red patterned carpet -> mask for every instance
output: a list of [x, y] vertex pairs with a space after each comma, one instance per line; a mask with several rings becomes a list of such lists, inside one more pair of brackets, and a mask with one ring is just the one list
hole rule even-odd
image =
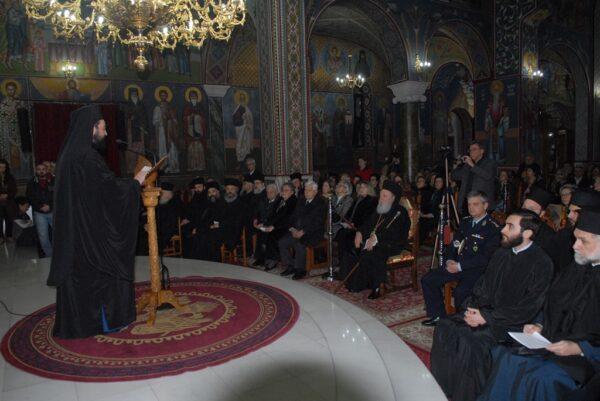
[[[55, 316], [55, 305], [48, 306], [15, 324], [3, 338], [1, 348], [6, 361], [28, 372], [54, 379], [93, 382], [140, 380], [192, 371], [219, 364], [247, 354], [272, 342], [290, 330], [299, 318], [299, 306], [291, 296], [277, 288], [254, 282], [221, 278], [208, 278], [196, 276], [172, 280], [171, 288], [184, 304], [188, 304], [192, 312], [180, 313], [173, 309], [159, 312], [154, 326], [147, 326], [145, 314], [138, 317], [137, 321], [118, 333], [77, 340], [63, 340], [52, 338], [51, 333]], [[138, 295], [149, 287], [149, 283], [141, 283], [135, 286]]]

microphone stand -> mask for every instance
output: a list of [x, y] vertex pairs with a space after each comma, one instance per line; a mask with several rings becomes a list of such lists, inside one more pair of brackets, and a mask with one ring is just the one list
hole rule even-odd
[[328, 200], [328, 272], [322, 278], [330, 282], [333, 282], [335, 278], [333, 270], [333, 215], [332, 198], [334, 197], [329, 197]]
[[[167, 290], [170, 288], [170, 272], [168, 268], [164, 262], [163, 251], [162, 246], [158, 248], [161, 267], [161, 283], [162, 289]], [[130, 144], [125, 141], [117, 139], [116, 142], [118, 144], [125, 145], [126, 149], [121, 149], [144, 157], [150, 156], [152, 160], [153, 165], [156, 165], [157, 161], [157, 156], [153, 151], [147, 150], [143, 152], [138, 151], [130, 149]], [[160, 221], [160, 208], [156, 206], [157, 230], [157, 235], [160, 239], [160, 232], [161, 228], [159, 223]], [[156, 309], [170, 309], [174, 307], [169, 304], [163, 304]], [[160, 174], [157, 174], [157, 186], [160, 187]]]

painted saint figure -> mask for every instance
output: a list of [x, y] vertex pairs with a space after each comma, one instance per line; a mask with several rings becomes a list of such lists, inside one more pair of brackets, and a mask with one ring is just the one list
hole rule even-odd
[[185, 95], [187, 103], [184, 109], [183, 113], [185, 140], [187, 147], [187, 171], [199, 171], [206, 170], [206, 161], [205, 152], [207, 141], [206, 119], [202, 105], [202, 95], [199, 89], [191, 87], [187, 90]]
[[23, 7], [18, 0], [13, 0], [12, 2], [8, 1], [6, 7], [6, 20], [5, 24], [7, 48], [5, 59], [5, 63], [8, 68], [13, 68], [13, 61], [23, 61], [23, 58], [27, 42], [27, 30], [26, 19]]
[[34, 71], [39, 72], [45, 71], [45, 55], [47, 47], [46, 41], [44, 37], [43, 29], [36, 29], [33, 42], [33, 51], [34, 67]]
[[[148, 144], [148, 123], [146, 109], [142, 102], [143, 96], [143, 91], [138, 85], [129, 85], [125, 90], [125, 99], [128, 101], [125, 107], [126, 131], [127, 136], [126, 140], [130, 145], [130, 149], [137, 152], [143, 152]], [[137, 159], [137, 155], [127, 151], [125, 155], [126, 159], [127, 172], [132, 173], [134, 172]]]
[[154, 107], [152, 120], [155, 128], [158, 156], [162, 157], [168, 154], [169, 158], [165, 172], [179, 173], [179, 160], [177, 142], [177, 117], [175, 109], [170, 105], [173, 95], [170, 89], [164, 86], [159, 86], [155, 91], [155, 98], [159, 103]]
[[252, 152], [254, 131], [254, 122], [252, 112], [248, 106], [249, 102], [249, 96], [247, 92], [243, 90], [237, 90], [234, 96], [234, 100], [236, 104], [236, 108], [232, 116], [234, 129], [236, 134], [236, 157], [238, 162], [243, 162], [248, 155]]
[[491, 99], [489, 99], [487, 108], [485, 114], [485, 130], [488, 134], [489, 140], [489, 156], [493, 159], [498, 161], [503, 159], [504, 155], [500, 153], [499, 148], [504, 149], [504, 136], [505, 130], [500, 127], [501, 120], [505, 117], [503, 126], [509, 123], [508, 115], [504, 116], [505, 108], [505, 99], [503, 95], [504, 89], [504, 84], [501, 80], [496, 80], [491, 83], [490, 88]]
[[19, 128], [18, 113], [18, 109], [25, 109], [25, 104], [18, 98], [20, 87], [17, 81], [11, 80], [5, 80], [1, 87], [4, 97], [0, 102], [0, 158], [8, 160], [12, 168], [16, 175], [21, 175], [17, 172], [27, 168], [27, 164], [21, 146], [21, 133]]

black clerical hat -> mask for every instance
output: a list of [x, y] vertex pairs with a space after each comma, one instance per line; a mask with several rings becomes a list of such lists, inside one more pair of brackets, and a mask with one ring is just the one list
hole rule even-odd
[[224, 185], [227, 186], [235, 186], [239, 188], [241, 185], [240, 181], [238, 179], [232, 178], [226, 178], [224, 181]]
[[600, 209], [597, 208], [593, 209], [589, 208], [587, 209], [583, 209], [580, 211], [576, 226], [576, 228], [582, 231], [588, 232], [593, 234], [600, 235]]
[[191, 181], [190, 186], [194, 186], [200, 184], [204, 185], [205, 183], [205, 181], [203, 177], [196, 177]]
[[393, 193], [396, 198], [398, 198], [402, 196], [403, 191], [401, 187], [396, 183], [390, 180], [386, 180], [383, 185], [383, 189], [387, 190]]
[[595, 191], [588, 189], [577, 189], [573, 194], [571, 200], [571, 204], [577, 206], [581, 208], [600, 208], [600, 192]]
[[[244, 182], [248, 182], [253, 183], [254, 181], [251, 175], [249, 174], [245, 174], [243, 178], [243, 179]], [[235, 185], [233, 184], [225, 184], [228, 185]]]
[[255, 173], [253, 177], [254, 182], [255, 181], [259, 181], [264, 182], [265, 180], [265, 178], [263, 174], [259, 173]]
[[296, 173], [291, 174], [290, 179], [291, 180], [297, 179], [302, 180], [302, 176], [301, 173], [296, 172]]
[[530, 199], [534, 201], [540, 205], [542, 209], [546, 209], [547, 206], [552, 202], [553, 198], [552, 194], [541, 188], [536, 186], [532, 186], [529, 193], [527, 194], [526, 199]]
[[161, 189], [167, 191], [173, 191], [174, 189], [174, 185], [172, 183], [168, 182], [164, 182], [162, 183], [161, 184]]
[[212, 188], [214, 188], [218, 190], [219, 192], [221, 189], [219, 183], [215, 181], [211, 181], [206, 184], [206, 189], [207, 191]]

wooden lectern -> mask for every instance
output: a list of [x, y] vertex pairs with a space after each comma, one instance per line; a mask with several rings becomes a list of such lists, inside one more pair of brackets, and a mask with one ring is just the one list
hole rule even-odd
[[170, 304], [178, 310], [184, 312], [188, 309], [179, 303], [172, 291], [161, 287], [161, 271], [159, 259], [159, 254], [157, 233], [156, 210], [161, 190], [156, 184], [159, 169], [166, 159], [166, 157], [162, 158], [154, 167], [146, 158], [139, 156], [135, 169], [136, 174], [144, 168], [150, 168], [150, 171], [146, 177], [141, 194], [143, 203], [147, 210], [147, 227], [149, 250], [150, 274], [151, 289], [143, 293], [135, 308], [138, 315], [146, 308], [148, 308], [149, 317], [147, 323], [150, 327], [154, 324], [156, 317], [156, 311], [159, 306], [163, 304]]

